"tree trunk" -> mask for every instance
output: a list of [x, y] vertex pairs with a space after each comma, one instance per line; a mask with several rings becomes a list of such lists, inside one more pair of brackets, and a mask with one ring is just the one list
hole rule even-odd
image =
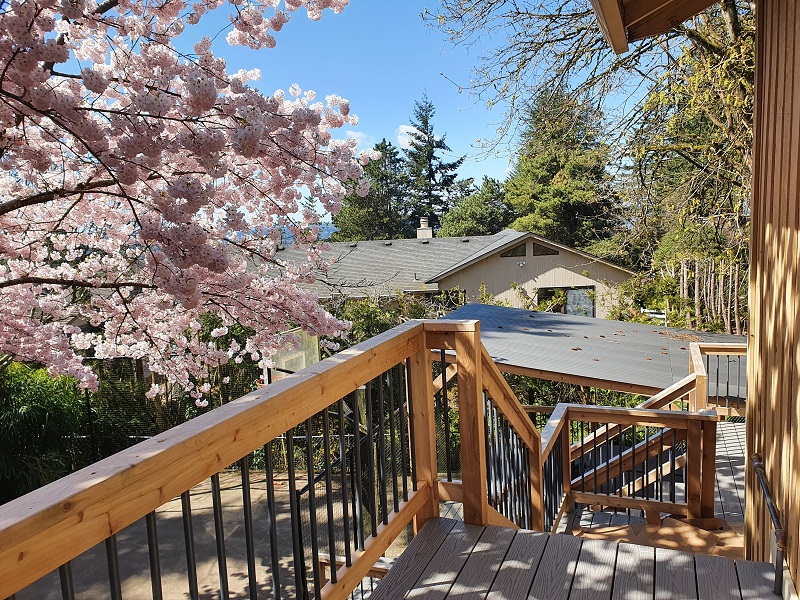
[[[733, 279], [732, 274], [729, 273], [727, 295], [727, 305], [725, 310], [723, 314], [724, 316], [726, 333], [730, 334], [732, 333], [731, 314], [730, 310], [732, 305], [733, 283]], [[728, 269], [730, 271], [732, 271], [732, 264], [729, 264]]]
[[733, 306], [734, 314], [735, 332], [738, 336], [742, 334], [741, 321], [740, 322], [739, 289], [740, 284], [739, 273], [739, 264], [737, 261], [734, 265], [734, 271], [732, 277], [734, 280], [734, 296], [733, 300], [734, 304]]
[[695, 277], [694, 284], [694, 310], [696, 326], [699, 330], [701, 319], [701, 298], [700, 275], [700, 263], [699, 259], [695, 259], [695, 266], [694, 273]]

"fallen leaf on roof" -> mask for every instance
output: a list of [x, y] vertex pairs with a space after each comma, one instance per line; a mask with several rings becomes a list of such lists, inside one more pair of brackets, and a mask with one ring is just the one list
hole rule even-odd
[[649, 361], [653, 360], [649, 357], [646, 357], [645, 360]]
[[593, 358], [592, 360], [596, 362], [598, 362], [601, 360], [597, 358]]
[[589, 339], [588, 336], [583, 336], [584, 339]]
[[575, 347], [570, 349], [573, 351], [580, 351], [583, 349], [579, 347]]
[[529, 331], [529, 328], [525, 327], [523, 327], [522, 330], [527, 331]]

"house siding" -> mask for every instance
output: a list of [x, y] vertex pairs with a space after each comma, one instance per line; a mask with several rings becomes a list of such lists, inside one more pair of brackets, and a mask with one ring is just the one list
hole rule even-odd
[[[628, 280], [631, 274], [614, 266], [562, 248], [556, 248], [560, 254], [554, 255], [533, 256], [533, 240], [525, 240], [526, 256], [501, 257], [499, 252], [439, 280], [439, 289], [458, 287], [465, 291], [468, 297], [477, 297], [482, 283], [486, 290], [499, 300], [507, 302], [513, 307], [524, 308], [524, 303], [518, 292], [512, 289], [513, 283], [521, 286], [530, 297], [534, 298], [537, 288], [578, 288], [593, 287], [596, 293], [594, 317], [607, 318], [615, 297], [614, 288], [603, 283], [619, 284]], [[537, 240], [538, 245], [547, 245]]]

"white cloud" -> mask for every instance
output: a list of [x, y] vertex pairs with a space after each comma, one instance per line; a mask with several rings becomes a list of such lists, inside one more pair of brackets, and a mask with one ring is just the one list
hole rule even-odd
[[371, 150], [377, 141], [375, 137], [360, 131], [346, 131], [346, 137], [357, 140], [357, 151], [366, 150]]
[[400, 148], [407, 149], [411, 147], [411, 140], [409, 134], [417, 130], [412, 125], [401, 125], [396, 129], [397, 140], [397, 144]]

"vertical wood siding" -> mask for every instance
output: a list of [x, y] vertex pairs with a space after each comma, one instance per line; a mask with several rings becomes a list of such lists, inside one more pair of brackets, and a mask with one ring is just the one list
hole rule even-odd
[[[767, 0], [758, 4], [756, 105], [754, 137], [750, 294], [750, 321], [748, 369], [747, 444], [748, 456], [758, 451], [763, 456], [773, 496], [780, 511], [787, 534], [787, 558], [793, 581], [798, 582], [798, 534], [800, 530], [800, 321], [800, 275], [797, 270], [800, 257], [800, 191], [800, 0]], [[753, 471], [748, 459], [746, 523], [748, 559], [769, 560], [772, 540], [771, 524]]]

